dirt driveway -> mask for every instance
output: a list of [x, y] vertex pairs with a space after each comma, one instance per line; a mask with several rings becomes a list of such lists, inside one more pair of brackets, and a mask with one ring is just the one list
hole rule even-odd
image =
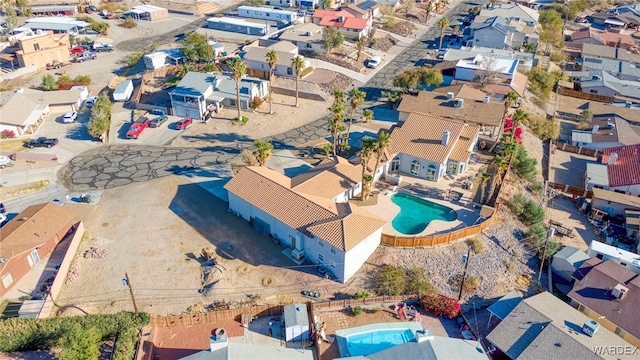
[[[121, 278], [128, 272], [139, 309], [157, 315], [182, 313], [192, 305], [211, 304], [214, 300], [245, 301], [249, 294], [260, 294], [260, 303], [281, 303], [295, 300], [302, 289], [319, 291], [323, 297], [330, 297], [340, 284], [319, 278], [311, 268], [308, 273], [281, 254], [282, 248], [255, 232], [247, 222], [228, 213], [226, 204], [186, 178], [179, 176], [170, 176], [143, 183], [133, 184], [105, 191], [100, 204], [82, 215], [88, 234], [78, 250], [77, 261], [78, 278], [65, 285], [57, 303], [61, 305], [74, 305], [90, 313], [99, 313], [132, 310], [131, 298]], [[205, 283], [214, 283], [207, 297], [198, 291], [203, 287], [200, 253], [205, 246], [214, 252], [219, 265]], [[90, 247], [107, 250], [108, 255], [102, 258], [85, 258], [81, 255]]]

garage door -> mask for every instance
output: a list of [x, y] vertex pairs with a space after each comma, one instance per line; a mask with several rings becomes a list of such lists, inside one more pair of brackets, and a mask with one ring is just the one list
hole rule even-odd
[[194, 109], [187, 109], [187, 114], [186, 116], [191, 118], [194, 119], [200, 119], [200, 115], [198, 110]]
[[187, 109], [182, 107], [175, 107], [175, 111], [176, 111], [175, 115], [178, 116], [184, 117], [187, 116]]
[[256, 217], [253, 222], [253, 226], [255, 230], [259, 232], [261, 234], [266, 235], [270, 234], [270, 225], [264, 221]]

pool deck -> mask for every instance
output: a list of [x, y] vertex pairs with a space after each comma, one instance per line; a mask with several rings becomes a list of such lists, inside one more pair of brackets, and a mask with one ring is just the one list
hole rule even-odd
[[366, 333], [379, 330], [406, 329], [412, 330], [414, 334], [418, 331], [424, 330], [421, 324], [416, 322], [395, 322], [393, 323], [375, 323], [356, 327], [338, 330], [335, 332], [340, 353], [342, 357], [350, 356], [349, 352], [347, 348], [346, 340], [349, 336], [357, 334]]

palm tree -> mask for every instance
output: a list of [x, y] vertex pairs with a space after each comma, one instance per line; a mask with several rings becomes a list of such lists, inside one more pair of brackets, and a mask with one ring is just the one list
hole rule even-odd
[[269, 67], [270, 71], [269, 76], [269, 114], [273, 114], [272, 107], [272, 101], [273, 103], [272, 94], [273, 94], [272, 89], [272, 82], [274, 75], [274, 73], [278, 59], [278, 56], [276, 51], [272, 50], [265, 54]]
[[255, 156], [260, 166], [264, 166], [272, 155], [272, 151], [273, 147], [271, 143], [259, 139], [254, 141], [254, 146], [256, 147], [256, 151]]
[[527, 120], [528, 116], [528, 115], [525, 111], [521, 109], [517, 109], [514, 114], [512, 118], [514, 131], [517, 126]]
[[523, 49], [524, 47], [525, 52], [530, 53], [534, 53], [536, 49], [536, 44], [534, 43], [528, 43], [528, 42], [523, 44]]
[[362, 51], [365, 49], [366, 43], [367, 42], [365, 37], [361, 37], [357, 39], [355, 43], [355, 46], [357, 50], [357, 57], [356, 61], [360, 61], [359, 60], [361, 57]]
[[362, 181], [361, 200], [365, 200], [365, 195], [371, 181], [370, 179], [366, 179], [367, 171], [368, 164], [371, 157], [375, 150], [376, 144], [376, 140], [367, 136], [361, 139], [361, 149], [359, 155], [361, 159], [362, 167]]
[[433, 3], [430, 1], [427, 5], [425, 9], [425, 18], [426, 16], [425, 24], [428, 23], [429, 20], [431, 15], [434, 10]]
[[507, 109], [511, 107], [516, 104], [517, 100], [518, 100], [518, 96], [515, 92], [511, 91], [507, 93], [505, 100], [505, 108]]
[[497, 185], [502, 184], [502, 177], [507, 168], [509, 163], [506, 157], [502, 156], [496, 156], [492, 163], [496, 169], [496, 172], [492, 180], [492, 186], [490, 191], [489, 202], [493, 196], [493, 195], [496, 190]]
[[[382, 158], [391, 145], [390, 134], [386, 132], [380, 132], [379, 136], [375, 145], [375, 149], [374, 149], [376, 157], [376, 162], [373, 171], [377, 171], [379, 165]], [[375, 176], [372, 184], [375, 185]]]
[[335, 102], [329, 109], [333, 115], [328, 118], [328, 130], [330, 131], [332, 138], [332, 150], [333, 156], [337, 156], [337, 154], [339, 143], [340, 135], [345, 129], [343, 124], [345, 119], [345, 109], [343, 105]]
[[292, 68], [294, 69], [296, 76], [296, 96], [295, 107], [299, 107], [299, 80], [306, 66], [304, 61], [302, 57], [298, 56], [295, 56], [292, 60]]
[[373, 119], [374, 113], [371, 109], [365, 109], [363, 112], [363, 117], [366, 123], [369, 123]]
[[480, 203], [483, 204], [485, 203], [486, 190], [486, 186], [487, 182], [490, 177], [491, 176], [487, 173], [483, 173], [481, 174], [480, 193]]
[[446, 17], [442, 17], [438, 22], [438, 24], [440, 28], [440, 39], [439, 50], [442, 49], [442, 46], [445, 28], [449, 26], [450, 23], [448, 18]]
[[340, 89], [334, 88], [333, 92], [334, 98], [334, 103], [340, 104], [341, 105], [345, 105], [345, 92]]
[[246, 64], [240, 57], [235, 57], [229, 60], [228, 64], [231, 70], [233, 78], [236, 82], [236, 87], [237, 105], [238, 111], [237, 120], [242, 121], [241, 111], [240, 94], [240, 83], [246, 72]]
[[350, 135], [350, 129], [353, 122], [353, 117], [355, 112], [358, 108], [364, 101], [366, 96], [366, 93], [357, 89], [358, 88], [353, 88], [349, 94], [349, 98], [351, 107], [351, 111], [350, 116], [347, 132], [347, 141]]

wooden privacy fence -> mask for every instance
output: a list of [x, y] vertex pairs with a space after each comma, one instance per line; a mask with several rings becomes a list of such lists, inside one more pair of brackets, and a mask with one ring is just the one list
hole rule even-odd
[[550, 182], [548, 182], [548, 186], [551, 188], [559, 190], [567, 194], [581, 197], [592, 198], [593, 196], [593, 191], [587, 190], [580, 188], [569, 186], [569, 185]]
[[586, 93], [578, 91], [571, 89], [560, 87], [558, 87], [558, 94], [568, 96], [572, 97], [606, 103], [614, 102], [615, 98], [594, 94]]
[[251, 314], [251, 316], [264, 316], [281, 315], [284, 311], [284, 305], [258, 305], [254, 306], [249, 306], [235, 309], [211, 311], [205, 313], [187, 314], [171, 316], [167, 316], [151, 317], [150, 326], [168, 327], [179, 326], [186, 326], [200, 324], [209, 324], [222, 321], [233, 320], [240, 321], [241, 314]]
[[329, 310], [342, 309], [351, 306], [360, 306], [364, 307], [371, 306], [380, 306], [413, 300], [418, 300], [417, 295], [405, 295], [401, 296], [382, 296], [363, 299], [352, 299], [336, 300], [314, 303], [311, 304], [311, 308], [314, 312], [329, 311]]
[[557, 144], [556, 149], [567, 152], [579, 154], [589, 156], [596, 158], [603, 153], [600, 152], [600, 151], [592, 149], [588, 149], [577, 146], [572, 145], [565, 143], [561, 143]]
[[414, 236], [410, 237], [385, 234], [383, 233], [381, 237], [381, 243], [387, 245], [398, 247], [427, 247], [443, 245], [478, 234], [483, 231], [491, 225], [498, 211], [498, 206], [494, 210], [492, 215], [483, 222], [479, 224], [452, 231], [445, 233], [422, 236]]

